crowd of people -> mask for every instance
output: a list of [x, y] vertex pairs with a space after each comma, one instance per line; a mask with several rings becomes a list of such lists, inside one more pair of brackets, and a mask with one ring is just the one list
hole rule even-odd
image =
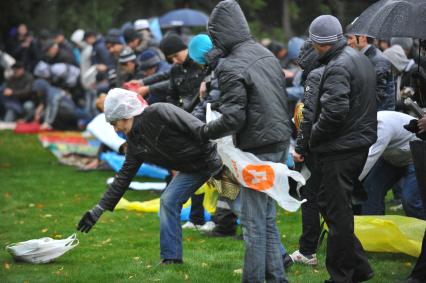
[[[393, 190], [394, 203], [401, 206], [407, 216], [426, 220], [424, 192], [410, 149], [410, 142], [426, 139], [426, 116], [415, 117], [413, 107], [426, 107], [426, 57], [419, 56], [425, 48], [412, 38], [374, 38], [352, 31], [350, 25], [343, 29], [338, 19], [329, 15], [319, 16], [310, 24], [308, 37], [292, 37], [286, 46], [271, 39], [254, 41], [242, 10], [236, 1], [228, 0], [219, 3], [211, 13], [206, 32], [189, 38], [171, 30], [160, 41], [151, 34], [148, 20], [140, 19], [120, 29], [111, 29], [105, 37], [93, 31], [76, 30], [68, 41], [62, 32], [42, 31], [36, 38], [23, 23], [10, 32], [10, 37], [0, 55], [0, 116], [3, 121], [37, 121], [43, 129], [66, 130], [90, 130], [103, 144], [101, 151], [112, 150], [125, 155], [125, 163], [98, 204], [85, 213], [78, 226], [79, 231], [88, 232], [106, 210], [113, 211], [143, 161], [156, 164], [175, 172], [161, 197], [160, 220], [160, 256], [163, 264], [183, 264], [182, 229], [198, 229], [213, 237], [236, 237], [238, 217], [241, 222], [245, 248], [243, 282], [287, 282], [285, 271], [292, 263], [318, 265], [316, 254], [321, 233], [320, 214], [328, 227], [326, 267], [330, 275], [328, 282], [362, 282], [374, 277], [374, 272], [354, 232], [354, 215], [385, 215], [385, 199], [389, 190]], [[285, 249], [276, 225], [276, 212], [274, 200], [263, 193], [240, 185], [222, 163], [213, 140], [232, 134], [234, 145], [241, 150], [256, 155], [260, 160], [285, 163], [290, 153], [295, 163], [294, 169], [308, 168], [311, 176], [300, 190], [300, 197], [307, 200], [302, 206], [302, 231], [298, 250], [290, 254]], [[207, 181], [220, 182], [221, 190], [213, 222], [205, 222], [202, 196], [193, 193]], [[426, 278], [423, 252], [408, 282], [424, 282]], [[190, 220], [181, 227], [180, 214], [182, 206], [190, 197], [192, 201]], [[206, 109], [208, 104], [223, 115], [217, 120], [206, 123]], [[102, 168], [101, 161], [97, 160], [84, 169]]]

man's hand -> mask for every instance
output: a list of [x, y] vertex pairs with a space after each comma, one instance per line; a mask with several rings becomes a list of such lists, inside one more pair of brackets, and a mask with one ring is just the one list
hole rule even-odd
[[426, 132], [426, 115], [425, 115], [420, 119], [419, 119], [417, 124], [419, 129], [419, 133], [423, 133]]
[[108, 67], [106, 65], [102, 64], [98, 64], [97, 63], [96, 68], [97, 71], [102, 73], [107, 71]]
[[303, 155], [300, 154], [296, 152], [293, 152], [292, 155], [294, 161], [300, 163], [304, 162], [304, 158]]
[[200, 85], [199, 92], [199, 97], [201, 101], [205, 99], [204, 98], [206, 94], [207, 91], [206, 82], [203, 81]]
[[104, 210], [100, 205], [96, 205], [95, 207], [85, 213], [79, 222], [76, 230], [86, 233], [88, 233], [91, 229], [96, 223], [104, 211]]
[[145, 97], [149, 92], [149, 87], [147, 86], [143, 86], [139, 88], [138, 93], [139, 94], [143, 97]]
[[3, 94], [6, 96], [11, 96], [13, 94], [13, 90], [10, 88], [5, 88]]

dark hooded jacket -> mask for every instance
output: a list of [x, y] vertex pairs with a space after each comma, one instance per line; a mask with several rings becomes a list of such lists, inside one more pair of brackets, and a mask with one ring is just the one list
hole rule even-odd
[[295, 152], [305, 156], [309, 153], [309, 140], [313, 123], [315, 118], [315, 112], [317, 108], [319, 90], [322, 76], [324, 71], [324, 66], [321, 66], [319, 62], [319, 56], [315, 51], [310, 41], [306, 41], [302, 47], [298, 60], [298, 64], [303, 70], [302, 78], [304, 82], [304, 97], [302, 101], [305, 104], [302, 111], [303, 117], [301, 124], [300, 124], [296, 141]]
[[217, 152], [215, 143], [202, 141], [198, 133], [203, 124], [202, 122], [190, 114], [179, 108], [171, 104], [165, 103], [158, 103], [148, 107], [139, 115], [134, 117], [133, 127], [127, 137], [128, 144], [125, 161], [122, 167], [115, 177], [114, 181], [99, 203], [104, 209], [113, 210], [143, 162], [149, 162], [166, 168], [184, 172], [203, 172], [213, 175], [219, 172], [222, 166], [222, 162]]
[[376, 93], [377, 111], [386, 110], [395, 110], [395, 85], [391, 69], [391, 63], [383, 56], [381, 51], [377, 48], [372, 45], [364, 53], [370, 60], [375, 68], [376, 74]]
[[368, 58], [359, 52], [352, 48], [347, 46], [346, 41], [343, 39], [338, 42], [325, 54], [321, 56], [320, 61], [325, 67], [320, 87], [318, 108], [316, 114], [315, 124], [313, 126], [310, 139], [310, 150], [320, 154], [337, 154], [350, 152], [358, 150], [368, 149], [377, 139], [376, 88], [374, 68]]
[[252, 39], [248, 24], [240, 7], [236, 1], [228, 0], [219, 3], [212, 12], [208, 24], [208, 31], [215, 47], [220, 49], [225, 53], [225, 57], [219, 64], [215, 71], [219, 79], [219, 85], [221, 93], [220, 101], [221, 105], [219, 109], [222, 114], [221, 118], [207, 124], [204, 131], [208, 138], [215, 139], [232, 134], [234, 143], [240, 149], [254, 153], [278, 152], [284, 150], [290, 135], [285, 86], [285, 78], [278, 61], [272, 53]]

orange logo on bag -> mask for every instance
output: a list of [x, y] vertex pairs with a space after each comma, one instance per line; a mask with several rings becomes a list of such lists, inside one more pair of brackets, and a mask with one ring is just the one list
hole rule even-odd
[[274, 184], [275, 174], [271, 166], [267, 165], [247, 165], [242, 171], [243, 180], [244, 180], [248, 187], [253, 189], [263, 191], [261, 190], [266, 190], [272, 188], [273, 184]]

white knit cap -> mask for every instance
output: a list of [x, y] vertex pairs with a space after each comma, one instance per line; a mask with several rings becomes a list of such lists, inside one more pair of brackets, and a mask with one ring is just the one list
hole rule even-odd
[[139, 115], [143, 112], [144, 108], [141, 102], [138, 97], [137, 93], [127, 90], [119, 88], [114, 88], [109, 91], [104, 102], [104, 109], [106, 120], [109, 123], [122, 119], [128, 119], [135, 116]]

